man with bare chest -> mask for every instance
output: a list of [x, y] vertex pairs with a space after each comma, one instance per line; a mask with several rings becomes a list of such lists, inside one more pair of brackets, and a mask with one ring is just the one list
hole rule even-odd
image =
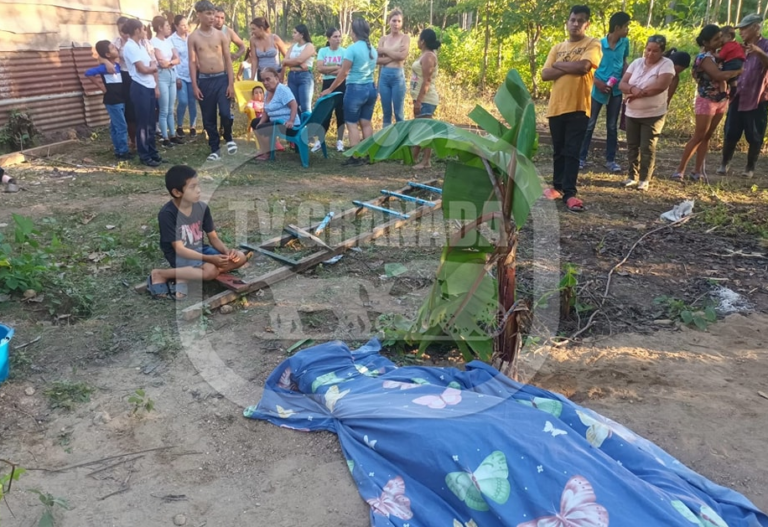
[[208, 161], [220, 160], [220, 142], [216, 114], [218, 109], [228, 154], [236, 154], [237, 146], [232, 137], [232, 128], [233, 122], [230, 101], [234, 96], [234, 75], [229, 46], [230, 42], [228, 37], [214, 28], [215, 6], [208, 0], [200, 0], [195, 5], [200, 23], [199, 28], [192, 33], [188, 39], [190, 77], [193, 91], [200, 104], [203, 123], [211, 150]]

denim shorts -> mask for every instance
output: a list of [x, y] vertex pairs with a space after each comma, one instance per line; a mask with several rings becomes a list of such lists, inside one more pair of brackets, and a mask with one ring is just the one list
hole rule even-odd
[[[186, 259], [186, 258], [176, 256], [175, 266], [173, 262], [169, 262], [173, 268], [189, 267], [198, 268], [202, 267], [205, 262], [201, 260]], [[212, 247], [208, 245], [203, 245], [201, 249], [191, 249], [204, 255], [220, 255], [221, 253]]]
[[421, 111], [419, 117], [425, 116], [433, 117], [438, 105], [421, 102]]
[[371, 121], [375, 105], [378, 97], [378, 93], [373, 82], [365, 84], [347, 84], [344, 96], [344, 118], [346, 123], [355, 124], [361, 120]]

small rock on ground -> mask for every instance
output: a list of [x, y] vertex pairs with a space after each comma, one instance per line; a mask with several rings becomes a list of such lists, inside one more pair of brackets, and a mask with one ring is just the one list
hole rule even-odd
[[184, 514], [179, 514], [175, 516], [174, 515], [173, 521], [174, 525], [178, 526], [182, 526], [186, 524], [187, 520]]
[[25, 394], [28, 396], [32, 396], [34, 395], [36, 391], [35, 388], [30, 386], [25, 389]]
[[92, 421], [94, 425], [100, 425], [105, 424], [111, 421], [111, 416], [105, 411], [101, 411], [103, 412], [99, 412], [94, 416]]

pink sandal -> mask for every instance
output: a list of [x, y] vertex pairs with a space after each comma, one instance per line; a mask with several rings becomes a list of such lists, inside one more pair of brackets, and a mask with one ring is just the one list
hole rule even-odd
[[570, 197], [566, 202], [566, 206], [569, 211], [574, 212], [582, 212], [585, 210], [583, 202], [578, 198], [574, 197]]
[[555, 189], [551, 188], [548, 188], [544, 190], [543, 195], [546, 199], [551, 200], [555, 200], [562, 199], [563, 195], [561, 192]]

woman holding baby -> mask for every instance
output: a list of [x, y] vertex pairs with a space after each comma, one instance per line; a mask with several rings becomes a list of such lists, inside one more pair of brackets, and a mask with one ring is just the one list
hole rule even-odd
[[718, 26], [711, 24], [704, 27], [697, 38], [697, 44], [702, 48], [694, 62], [692, 73], [697, 82], [697, 95], [695, 101], [695, 130], [693, 136], [685, 146], [678, 168], [672, 176], [673, 180], [682, 181], [685, 176], [685, 169], [695, 151], [696, 155], [695, 168], [690, 177], [693, 181], [706, 180], [705, 162], [711, 137], [724, 117], [728, 107], [728, 81], [736, 77], [741, 73], [741, 69], [727, 70], [720, 69], [716, 53], [723, 45], [722, 29]]

